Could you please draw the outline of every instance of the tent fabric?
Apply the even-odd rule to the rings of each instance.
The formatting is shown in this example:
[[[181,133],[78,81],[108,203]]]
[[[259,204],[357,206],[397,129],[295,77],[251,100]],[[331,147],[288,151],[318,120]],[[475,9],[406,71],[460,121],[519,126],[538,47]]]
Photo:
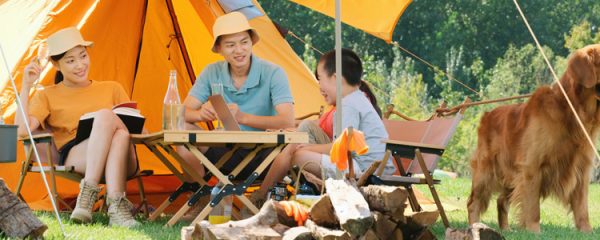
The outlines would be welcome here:
[[[256,17],[263,16],[262,11],[261,13],[252,2],[251,0],[218,0],[221,6],[227,14],[228,13],[234,11],[238,11],[244,14],[248,20],[250,20]]]
[[[212,25],[216,17],[224,13],[217,0],[197,1],[185,0],[150,1],[144,0],[114,1],[85,0],[71,1],[48,1],[0,1],[0,27],[3,31],[0,41],[6,52],[11,74],[15,77],[18,89],[21,84],[21,72],[25,65],[37,56],[37,46],[50,34],[67,26],[78,26],[86,40],[93,41],[95,45],[89,49],[91,60],[90,78],[96,80],[110,80],[119,82],[130,95],[147,119],[145,127],[152,133],[161,129],[163,97],[168,84],[170,69],[176,69],[180,98],[185,98],[195,79],[206,65],[223,58],[210,51],[212,40]],[[316,111],[323,103],[316,80],[309,70],[277,31],[267,15],[252,19],[250,23],[260,34],[261,40],[255,47],[255,54],[281,66],[287,73],[295,102],[295,114],[300,115]],[[34,209],[51,209],[40,175],[30,173],[26,179],[22,194]],[[3,102],[2,109],[8,122],[13,122],[15,110],[15,94],[10,86],[4,63],[1,64],[0,95]],[[17,184],[20,164],[24,159],[24,151],[19,143],[17,162],[0,164],[0,176],[13,190]],[[169,174],[169,170],[146,148],[139,146],[137,150],[141,169],[152,169],[156,175]],[[180,184],[176,179],[168,181],[152,180],[163,176],[144,178],[145,187],[152,203],[152,193],[163,194],[174,190]],[[74,198],[78,191],[78,184],[58,177],[59,195],[65,198]],[[55,72],[50,63],[42,77],[41,85],[52,85]],[[137,195],[137,188],[130,181],[127,194]],[[257,2],[252,2],[264,13]]]
[[[412,0],[374,0],[370,1],[358,0],[345,0],[341,2],[341,21],[356,28],[360,29],[389,43],[392,41],[392,35],[398,20]],[[319,12],[335,19],[335,1],[329,0],[289,0],[291,1]]]

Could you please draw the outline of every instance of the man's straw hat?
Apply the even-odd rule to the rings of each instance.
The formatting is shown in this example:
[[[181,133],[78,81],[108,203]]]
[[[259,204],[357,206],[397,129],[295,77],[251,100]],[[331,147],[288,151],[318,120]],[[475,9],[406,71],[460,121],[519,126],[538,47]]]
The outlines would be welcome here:
[[[242,13],[238,12],[232,12],[221,16],[217,18],[213,26],[213,32],[214,38],[213,45],[211,50],[216,53],[216,44],[219,37],[223,35],[232,34],[242,32],[249,30],[253,44],[255,44],[259,41],[259,37],[255,29],[251,27],[246,17]]]
[[[76,27],[69,27],[58,31],[54,33],[47,38],[48,56],[53,56],[61,54],[77,46],[90,46],[94,43],[90,41],[85,41],[79,31]]]

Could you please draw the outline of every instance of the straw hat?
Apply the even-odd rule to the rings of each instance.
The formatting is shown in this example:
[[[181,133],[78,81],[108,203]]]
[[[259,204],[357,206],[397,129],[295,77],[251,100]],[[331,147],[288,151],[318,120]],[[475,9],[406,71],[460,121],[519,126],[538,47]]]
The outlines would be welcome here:
[[[58,31],[54,33],[47,38],[48,56],[53,56],[61,54],[77,46],[90,46],[94,43],[90,41],[85,41],[79,31],[76,27],[69,27]]]
[[[223,35],[232,34],[246,31],[250,30],[253,45],[259,41],[259,37],[255,29],[251,27],[246,17],[242,13],[238,12],[232,12],[221,16],[217,18],[213,26],[213,33],[214,37],[212,51],[217,53],[216,48],[217,39]]]

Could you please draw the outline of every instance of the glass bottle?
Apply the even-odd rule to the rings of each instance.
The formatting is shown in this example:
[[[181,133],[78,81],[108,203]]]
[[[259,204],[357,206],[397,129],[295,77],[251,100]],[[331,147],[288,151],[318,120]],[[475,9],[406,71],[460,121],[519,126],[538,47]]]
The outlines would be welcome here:
[[[210,224],[219,224],[227,222],[232,219],[231,218],[233,198],[233,195],[229,194],[230,195],[223,196],[219,203],[214,206],[209,215],[208,219]],[[211,201],[216,197],[223,185],[221,182],[212,188],[211,195]]]
[[[177,75],[176,70],[171,70],[168,88],[164,98],[163,105],[163,122],[162,130],[184,130],[185,119],[185,109],[183,105],[180,100],[177,84]]]

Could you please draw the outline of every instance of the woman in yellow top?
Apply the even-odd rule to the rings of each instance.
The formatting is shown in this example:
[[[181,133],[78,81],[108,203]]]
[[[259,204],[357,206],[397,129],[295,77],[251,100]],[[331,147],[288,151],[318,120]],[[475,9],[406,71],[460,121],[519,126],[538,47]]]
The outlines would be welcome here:
[[[60,155],[59,165],[74,166],[75,171],[84,175],[80,185],[80,191],[75,208],[71,216],[72,221],[85,223],[92,220],[91,211],[101,189],[98,185],[101,179],[105,179],[108,198],[109,225],[132,227],[139,224],[130,213],[131,204],[125,197],[126,178],[135,174],[138,170],[137,161],[131,151],[129,133],[125,125],[111,110],[113,105],[128,101],[129,98],[120,84],[110,81],[95,81],[88,78],[90,61],[86,47],[90,46],[93,42],[85,41],[76,27],[61,29],[49,36],[47,42],[50,59],[56,70],[55,85],[47,87],[35,95],[29,103],[28,95],[35,80],[40,77],[41,68],[34,60],[25,67],[20,96],[25,111],[30,113],[27,118],[32,130],[50,128],[54,136],[55,143]],[[75,140],[79,119],[84,113],[94,112],[94,120],[89,139]],[[23,120],[18,114],[15,121],[19,126],[19,133],[22,137],[27,134]]]

